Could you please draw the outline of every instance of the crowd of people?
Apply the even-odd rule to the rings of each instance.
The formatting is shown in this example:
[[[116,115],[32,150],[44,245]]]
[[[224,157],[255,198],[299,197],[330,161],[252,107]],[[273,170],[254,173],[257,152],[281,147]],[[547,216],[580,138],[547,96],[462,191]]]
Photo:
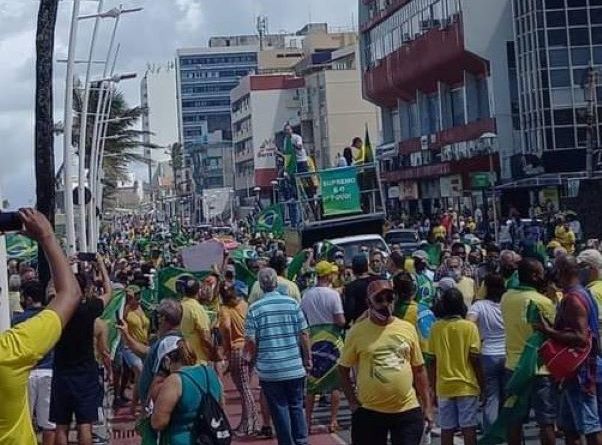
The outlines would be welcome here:
[[[307,249],[290,258],[283,241],[239,224],[234,233],[244,258],[225,248],[222,260],[203,273],[183,270],[172,283],[176,298],[156,296],[149,306],[143,295],[159,286],[156,278],[164,267],[185,267],[167,227],[148,216],[130,216],[115,222],[101,238],[100,254],[66,258],[47,220],[33,209],[20,211],[25,234],[38,242],[53,271],[50,283],[41,283],[31,264],[8,262],[9,292],[2,297],[10,302],[13,327],[0,335],[0,444],[37,444],[36,430],[43,444],[67,445],[69,430],[75,420],[79,444],[101,443],[98,427],[106,423],[105,408],[127,409],[136,417],[142,442],[188,445],[201,434],[212,440],[240,437],[275,438],[280,445],[307,445],[315,428],[315,401],[330,405],[329,432],[340,431],[339,410],[343,396],[351,409],[351,438],[355,445],[420,444],[437,427],[443,445],[452,445],[458,433],[467,445],[499,443],[522,444],[523,425],[533,410],[543,445],[552,445],[560,435],[571,445],[585,437],[588,444],[602,444],[602,363],[598,367],[602,289],[602,256],[596,243],[582,244],[566,220],[559,220],[552,233],[538,233],[526,226],[517,242],[502,245],[489,236],[477,236],[454,223],[452,215],[437,217],[417,250],[410,253],[395,245],[385,251],[362,246],[348,264],[342,250],[325,242],[321,250]],[[235,424],[226,416],[224,386],[231,383],[240,395],[241,413]],[[213,234],[179,228],[178,236],[188,245],[213,238]],[[329,341],[315,335],[326,329],[333,334]],[[313,385],[327,375],[329,385]],[[114,305],[120,294],[126,295],[122,305]]]

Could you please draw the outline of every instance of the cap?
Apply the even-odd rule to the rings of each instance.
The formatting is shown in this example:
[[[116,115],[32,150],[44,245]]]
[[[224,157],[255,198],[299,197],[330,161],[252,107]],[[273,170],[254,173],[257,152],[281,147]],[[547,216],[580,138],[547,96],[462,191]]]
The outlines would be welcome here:
[[[581,264],[585,264],[590,267],[597,269],[602,269],[602,254],[598,251],[594,249],[586,249],[580,253],[577,257],[577,261]]]
[[[334,265],[327,261],[321,261],[317,263],[315,267],[315,271],[318,277],[322,277],[338,272],[338,267]]]
[[[385,280],[379,280],[371,282],[368,286],[367,291],[368,299],[372,299],[376,296],[384,292],[389,292],[393,293],[393,289],[389,281]]]
[[[443,292],[449,289],[456,288],[457,284],[453,278],[449,277],[443,277],[437,284],[437,285]]]
[[[154,364],[153,368],[153,372],[156,374],[158,371],[161,363],[166,355],[178,349],[178,344],[183,338],[179,336],[171,335],[162,339],[159,344],[157,350],[157,359]]]
[[[424,261],[428,263],[429,259],[428,255],[425,251],[421,250],[417,250],[412,254],[412,258],[416,258]]]

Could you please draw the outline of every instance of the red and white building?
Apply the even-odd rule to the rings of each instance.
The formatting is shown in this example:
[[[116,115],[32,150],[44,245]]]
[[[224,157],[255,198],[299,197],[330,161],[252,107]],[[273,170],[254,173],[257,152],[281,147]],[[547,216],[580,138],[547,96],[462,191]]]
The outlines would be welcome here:
[[[275,154],[276,145],[275,134],[280,133],[287,122],[298,121],[298,113],[300,106],[299,95],[304,86],[304,79],[290,74],[277,74],[275,75],[250,75],[243,78],[231,92],[231,112],[235,173],[235,190],[238,197],[242,202],[255,196],[254,188],[259,187],[261,196],[266,199],[271,198],[273,191],[272,183],[277,177],[277,162]]]
[[[519,132],[518,123],[513,129],[512,108],[513,25],[511,2],[507,0],[359,0],[359,21],[363,92],[365,97],[382,108],[383,143],[380,149],[383,160],[383,177],[391,208],[430,212],[440,208],[482,205],[482,179],[490,170],[489,153],[493,144],[493,169],[504,178],[510,176],[510,161]],[[497,142],[487,145],[481,136],[486,133],[497,133]]]

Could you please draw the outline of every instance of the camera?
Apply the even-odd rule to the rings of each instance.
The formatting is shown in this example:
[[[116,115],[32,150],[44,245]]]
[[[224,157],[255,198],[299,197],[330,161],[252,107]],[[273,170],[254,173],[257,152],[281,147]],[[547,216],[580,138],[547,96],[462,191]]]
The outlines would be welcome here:
[[[23,224],[19,215],[18,212],[0,212],[0,232],[13,232],[22,230]]]
[[[92,262],[96,261],[96,259],[97,255],[95,253],[91,253],[79,252],[77,256],[80,261],[87,262]]]

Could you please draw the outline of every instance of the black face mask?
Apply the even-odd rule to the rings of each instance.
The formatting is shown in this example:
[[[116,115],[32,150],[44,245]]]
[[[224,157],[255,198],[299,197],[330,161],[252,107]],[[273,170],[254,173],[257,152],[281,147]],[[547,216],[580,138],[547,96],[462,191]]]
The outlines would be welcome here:
[[[501,267],[500,265],[500,271],[503,276],[507,278],[508,277],[509,277],[514,273],[516,269],[512,267],[502,265]]]
[[[486,265],[489,271],[497,271],[500,265],[499,261],[500,260],[491,258],[486,260]]]

